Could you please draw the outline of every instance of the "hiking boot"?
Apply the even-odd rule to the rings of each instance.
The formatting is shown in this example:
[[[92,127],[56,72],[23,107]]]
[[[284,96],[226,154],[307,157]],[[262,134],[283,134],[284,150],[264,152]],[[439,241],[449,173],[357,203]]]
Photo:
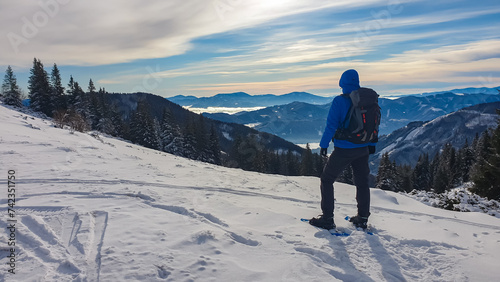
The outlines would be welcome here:
[[[355,216],[350,218],[349,221],[353,223],[353,225],[357,228],[367,229],[367,225],[368,217],[362,217],[358,215]]]
[[[335,225],[333,217],[325,217],[322,215],[318,216],[318,217],[310,219],[309,222],[312,225],[321,228],[329,230],[331,229],[335,229],[336,225]]]

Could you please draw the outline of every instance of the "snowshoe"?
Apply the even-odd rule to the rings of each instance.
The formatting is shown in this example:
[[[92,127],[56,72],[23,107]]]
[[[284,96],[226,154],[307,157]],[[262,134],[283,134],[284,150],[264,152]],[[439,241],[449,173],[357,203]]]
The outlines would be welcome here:
[[[364,230],[366,230],[368,226],[367,224],[368,218],[369,217],[362,217],[358,215],[357,215],[353,217],[348,218],[350,219],[348,220],[357,228],[361,228]]]
[[[333,217],[325,217],[322,215],[319,216],[311,219],[310,218],[309,223],[312,225],[321,228],[329,230],[337,228],[336,227]]]

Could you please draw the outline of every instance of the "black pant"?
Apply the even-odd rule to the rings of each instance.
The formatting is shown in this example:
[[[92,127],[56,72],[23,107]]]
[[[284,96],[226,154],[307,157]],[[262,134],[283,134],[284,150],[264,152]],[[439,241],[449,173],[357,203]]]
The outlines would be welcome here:
[[[371,214],[369,213],[370,205],[369,175],[370,171],[368,162],[369,156],[369,151],[368,147],[349,149],[335,147],[334,151],[330,156],[321,176],[321,194],[322,198],[321,203],[321,207],[324,217],[333,216],[334,208],[334,189],[333,184],[337,178],[349,164],[352,165],[355,187],[356,185],[356,196],[358,212],[359,216],[367,217]]]

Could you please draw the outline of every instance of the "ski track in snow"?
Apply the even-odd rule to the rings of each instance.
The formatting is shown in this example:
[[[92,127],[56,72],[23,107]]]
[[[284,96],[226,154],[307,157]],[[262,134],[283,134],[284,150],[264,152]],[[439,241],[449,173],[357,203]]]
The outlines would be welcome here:
[[[17,221],[16,246],[20,246],[19,259],[19,264],[25,264],[32,263],[44,265],[48,274],[43,280],[59,280],[64,281],[68,279],[79,281],[99,281],[101,250],[106,229],[108,216],[106,212],[98,211],[83,214],[75,213],[64,207],[23,207],[16,210],[18,222]],[[0,224],[7,226],[6,222],[0,220]]]
[[[16,158],[17,185],[16,220],[17,275],[8,275],[5,267],[9,250],[4,236],[0,236],[0,281],[338,281],[492,281],[500,276],[500,271],[495,267],[500,251],[500,225],[497,220],[484,214],[472,213],[467,214],[438,210],[401,195],[372,189],[372,216],[369,221],[375,235],[356,230],[341,218],[355,212],[354,187],[336,183],[336,224],[352,233],[349,237],[336,237],[298,221],[302,217],[313,216],[319,213],[319,182],[317,178],[272,176],[213,166],[172,156],[106,137],[95,138],[83,133],[70,134],[64,130],[52,128],[49,121],[12,111],[0,106],[0,130],[7,134],[0,136],[1,168],[10,166],[9,159]],[[7,215],[7,200],[0,195],[0,214]],[[6,217],[0,216],[0,226],[7,226]],[[6,180],[0,179],[0,187],[6,187]]]
[[[114,181],[100,180],[57,179],[23,179],[19,183],[39,184],[43,183],[47,184],[51,183],[82,184],[105,184],[109,185],[126,184],[130,184],[151,187],[157,187],[173,189],[186,190],[205,191],[225,193],[242,196],[261,197],[277,200],[282,200],[310,204],[318,204],[318,201],[307,201],[289,197],[285,197],[267,194],[262,193],[236,190],[228,188],[212,187],[203,187],[181,186],[166,184],[151,182],[119,180]],[[149,201],[154,201],[153,197],[142,194],[138,194],[124,193],[124,194],[108,192],[101,193],[83,192],[74,192],[62,191],[61,194],[70,194],[84,196],[92,198],[102,198],[120,196],[136,197]],[[457,222],[469,225],[497,230],[500,230],[500,226],[483,224],[454,218],[432,215],[433,219],[443,219]],[[428,214],[413,211],[409,212],[402,210],[391,209],[375,206],[371,209],[399,214],[428,216]],[[171,211],[181,214],[189,214],[189,211],[177,212],[174,210],[184,210],[184,208],[176,207],[172,207]],[[58,193],[38,193],[25,196],[33,197],[45,195],[52,195]],[[159,207],[164,209],[169,210],[169,206]],[[389,199],[397,202],[396,198],[392,197]],[[341,203],[336,203],[336,205],[346,205]],[[208,220],[211,221],[219,221],[219,219]],[[376,191],[371,194],[380,192]],[[348,204],[351,206],[355,204]]]
[[[207,192],[205,191],[225,193],[235,195],[257,197],[264,197],[272,199],[291,201],[309,204],[316,204],[316,201],[310,201],[293,198],[262,193],[239,190],[228,188],[214,187],[200,186],[202,187],[182,186],[168,184],[144,182],[143,181],[121,180],[112,181],[104,180],[91,180],[69,179],[23,179],[18,183],[33,184],[41,184],[43,183],[48,184],[52,183],[75,184],[89,184],[106,185],[104,184],[113,185],[134,185],[152,187],[156,187],[185,190],[187,189]],[[44,195],[42,194],[33,194],[29,196]],[[60,193],[76,193],[74,192],[63,192]]]

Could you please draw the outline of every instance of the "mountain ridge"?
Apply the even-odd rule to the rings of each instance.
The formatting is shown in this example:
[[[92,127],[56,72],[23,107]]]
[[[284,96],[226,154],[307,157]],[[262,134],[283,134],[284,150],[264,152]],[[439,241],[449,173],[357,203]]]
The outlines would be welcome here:
[[[214,114],[205,113],[204,116],[227,122],[246,124],[251,124],[256,130],[272,133],[296,144],[317,143],[321,138],[325,126],[330,104],[316,105],[300,102],[290,103],[290,104],[268,107],[257,111],[243,112],[231,115],[222,113]],[[380,128],[380,135],[389,134],[413,121],[428,121],[466,107],[484,103],[500,101],[500,95],[482,94],[456,94],[448,92],[429,96],[409,96],[393,100],[379,97],[379,104],[381,108],[382,118]]]
[[[472,87],[462,88],[444,91],[428,92],[420,94],[421,95],[433,95],[448,92],[463,94],[489,94],[493,95],[496,94],[500,94],[500,86],[496,86],[498,87]]]
[[[136,108],[139,101],[147,101],[151,111],[152,116],[158,120],[162,119],[163,112],[166,107],[170,109],[176,121],[181,127],[185,127],[189,126],[189,122],[197,120],[199,115],[189,111],[176,104],[157,95],[146,93],[135,93],[129,94],[111,93],[106,96],[110,103],[115,105],[119,110],[120,114],[124,117],[129,117]],[[290,142],[279,137],[266,132],[262,132],[242,125],[237,123],[233,123],[229,124],[223,121],[215,120],[209,118],[204,126],[209,133],[211,125],[214,125],[220,144],[221,150],[228,154],[233,146],[233,140],[240,136],[249,136],[251,135],[258,136],[259,143],[264,147],[273,151],[277,151],[281,150],[285,151],[290,150],[298,153],[302,153],[303,149]]]
[[[489,128],[496,126],[499,117],[495,110],[500,109],[500,102],[485,103],[467,107],[429,121],[418,121],[412,122],[388,135],[381,136],[377,145],[377,153],[369,158],[372,172],[375,173],[378,168],[379,161],[383,153],[388,152],[390,159],[394,161],[399,165],[405,164],[414,166],[419,158],[420,154],[427,153],[431,159],[446,143],[450,143],[453,147],[458,148],[462,147],[467,139],[470,145],[476,135],[479,135]]]
[[[307,102],[313,104],[325,104],[331,101],[332,97],[324,97],[305,92],[295,92],[279,95],[271,94],[257,95],[253,95],[243,92],[236,92],[234,93],[225,93],[219,94],[209,97],[199,97],[178,95],[167,99],[182,106],[187,106],[197,108],[220,107],[266,107],[291,103],[297,101]]]
[[[220,107],[265,107],[288,104],[295,101],[316,104],[325,104],[331,102],[333,96],[326,97],[313,94],[306,92],[296,91],[285,94],[272,94],[252,95],[242,91],[231,93],[221,93],[207,97],[198,97],[191,95],[178,95],[166,98],[167,99],[182,106],[188,106],[197,108]],[[500,86],[491,88],[483,87],[472,87],[457,89],[442,91],[430,92],[426,92],[419,94],[409,94],[395,97],[401,98],[408,97],[424,97],[447,93],[462,94],[487,94],[489,95],[500,94]],[[238,98],[245,100],[237,101]],[[388,97],[386,99],[392,99]]]

